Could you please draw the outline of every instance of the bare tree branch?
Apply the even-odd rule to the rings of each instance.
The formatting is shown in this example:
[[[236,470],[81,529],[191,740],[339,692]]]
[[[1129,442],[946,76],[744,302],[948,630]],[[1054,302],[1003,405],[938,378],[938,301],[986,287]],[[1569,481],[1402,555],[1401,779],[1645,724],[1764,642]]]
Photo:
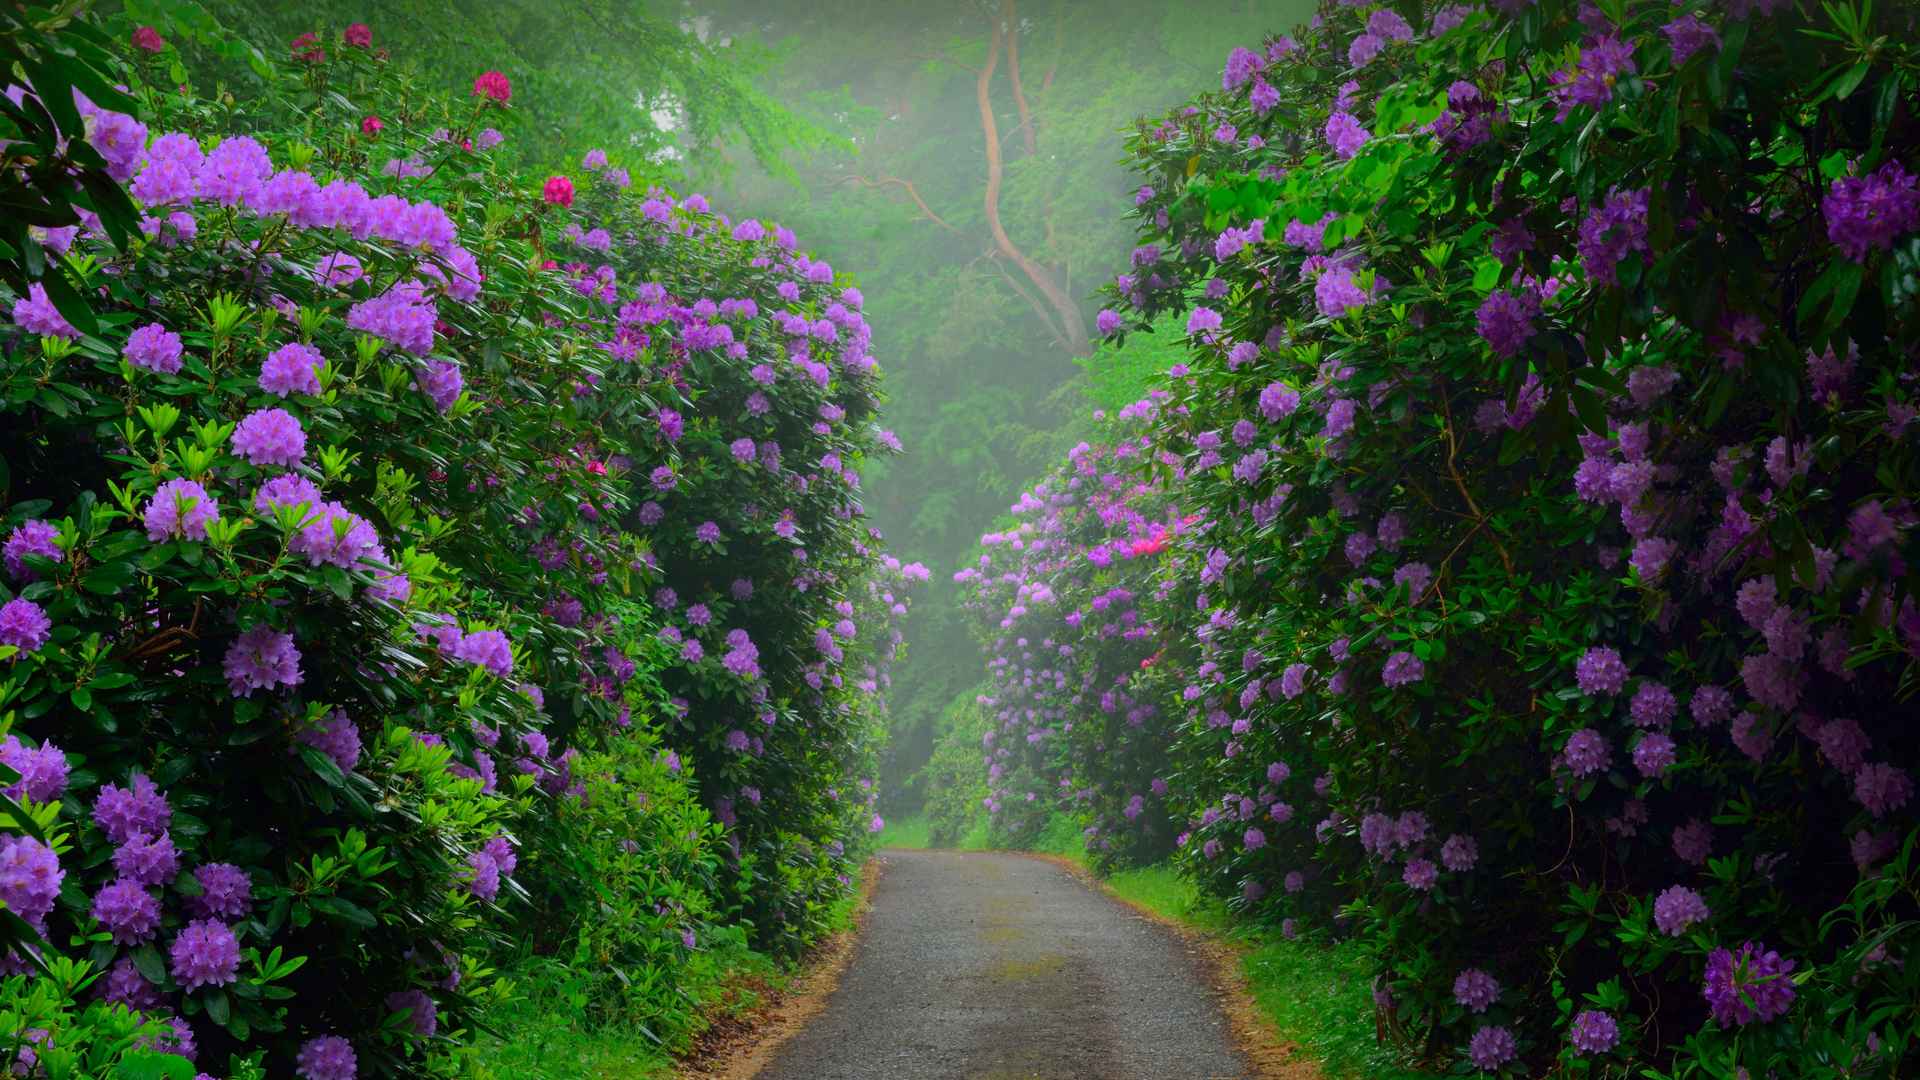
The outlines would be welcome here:
[[[1046,321],[1050,330],[1057,326],[1060,331],[1054,335],[1069,353],[1077,355],[1084,352],[1088,335],[1079,306],[1055,279],[1051,272],[1024,254],[1013,242],[1002,221],[998,204],[1004,179],[1004,165],[997,122],[991,99],[991,82],[1006,35],[1003,19],[1012,11],[1012,0],[1003,0],[1002,17],[995,20],[985,66],[976,75],[976,102],[979,110],[988,170],[984,209],[996,248],[1014,263],[1044,298],[1054,316]]]
[[[1018,21],[1016,10],[1016,0],[1002,0],[1002,31],[1005,35],[1008,57],[1008,74],[1020,122],[1018,129],[1023,135],[1026,154],[1031,157],[1037,154],[1037,134],[1020,75]]]
[[[901,178],[889,176],[882,177],[877,180],[858,175],[851,175],[839,181],[844,184],[857,183],[871,189],[877,189],[893,185],[901,187],[918,207],[926,218],[949,232],[959,234],[961,231],[941,217],[929,206],[911,181]]]

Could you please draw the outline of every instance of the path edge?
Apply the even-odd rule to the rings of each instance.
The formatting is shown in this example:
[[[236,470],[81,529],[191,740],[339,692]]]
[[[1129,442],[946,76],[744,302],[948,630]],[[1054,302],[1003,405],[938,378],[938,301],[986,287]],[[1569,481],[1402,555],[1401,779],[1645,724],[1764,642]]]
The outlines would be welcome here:
[[[761,1003],[743,1015],[714,1026],[697,1039],[693,1049],[673,1063],[672,1080],[753,1080],[789,1041],[824,1009],[864,935],[875,891],[888,863],[878,852],[863,865],[861,886],[850,926],[824,938],[805,954],[797,974],[783,988],[767,991]]]
[[[1252,950],[1246,945],[1156,911],[1119,894],[1086,865],[1067,856],[1031,851],[997,851],[1052,863],[1112,901],[1139,916],[1178,935],[1201,960],[1207,983],[1230,1026],[1233,1040],[1261,1080],[1325,1080],[1323,1072],[1302,1047],[1284,1040],[1260,1011],[1250,991],[1243,961]]]

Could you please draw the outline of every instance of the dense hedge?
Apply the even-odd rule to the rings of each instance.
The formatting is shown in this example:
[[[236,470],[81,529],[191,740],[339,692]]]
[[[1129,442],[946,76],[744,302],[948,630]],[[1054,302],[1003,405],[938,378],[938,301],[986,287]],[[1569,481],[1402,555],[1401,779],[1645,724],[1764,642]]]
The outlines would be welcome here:
[[[856,293],[779,230],[717,216],[699,198],[638,191],[604,151],[587,152],[578,175],[523,179],[490,158],[516,119],[509,75],[477,71],[467,100],[424,94],[387,63],[364,24],[297,40],[268,94],[200,94],[157,28],[10,23],[6,45],[31,77],[4,109],[9,205],[24,207],[6,249],[0,372],[0,731],[9,784],[0,878],[8,977],[0,985],[0,1052],[92,1074],[137,1039],[213,1070],[323,1078],[453,1071],[455,1050],[505,991],[494,964],[527,948],[569,951],[606,977],[591,1007],[681,1038],[694,1021],[678,980],[715,941],[792,951],[819,929],[825,903],[845,890],[872,817],[872,742],[905,588],[923,572],[882,557],[859,512],[857,467],[893,440],[874,425],[878,379]]]
[[[1000,736],[1042,744],[1038,779],[1094,805],[1106,830],[1147,769],[1166,769],[1186,870],[1287,931],[1357,935],[1377,962],[1381,1026],[1430,1063],[1508,1075],[1895,1076],[1920,1068],[1915,918],[1920,915],[1911,698],[1920,670],[1914,502],[1920,227],[1920,78],[1911,5],[1514,1],[1487,9],[1410,3],[1325,5],[1312,25],[1229,57],[1221,90],[1132,135],[1141,244],[1099,324],[1112,335],[1171,314],[1184,320],[1191,354],[1135,412],[1150,434],[1119,428],[1107,440],[1144,466],[1120,478],[1188,520],[1149,585],[1134,564],[1088,565],[1108,540],[1073,522],[1093,496],[1036,487],[1016,534],[1063,545],[982,569],[987,641],[1079,642],[1094,596],[1172,596],[1141,613],[1160,682],[1134,677],[1128,692],[1163,719],[1114,755],[1079,730],[1105,714],[1067,696],[1115,677],[1105,653],[1056,662],[1001,647],[1024,694],[1051,678],[1051,713],[1020,700]]]

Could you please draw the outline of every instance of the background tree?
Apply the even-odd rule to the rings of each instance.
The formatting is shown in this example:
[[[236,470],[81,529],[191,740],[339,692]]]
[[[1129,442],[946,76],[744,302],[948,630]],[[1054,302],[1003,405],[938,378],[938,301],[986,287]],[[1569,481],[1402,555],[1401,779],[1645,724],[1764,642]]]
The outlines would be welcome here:
[[[1135,0],[1099,5],[1033,0],[988,0],[956,5],[900,4],[868,0],[805,6],[720,0],[699,5],[714,33],[781,57],[760,75],[759,89],[841,140],[795,163],[791,178],[760,166],[737,167],[721,186],[719,206],[788,223],[829,258],[859,265],[889,384],[888,424],[908,436],[908,453],[868,476],[868,508],[896,548],[939,568],[954,568],[980,527],[1005,510],[1005,499],[1075,440],[1087,409],[1081,369],[1108,370],[1112,357],[1089,360],[1093,289],[1125,265],[1130,240],[1117,215],[1132,200],[1114,151],[1119,133],[1139,114],[1163,109],[1190,92],[1191,71],[1216,68],[1232,46],[1310,9],[1304,2],[1256,15],[1251,4],[1216,2],[1172,6]],[[971,694],[980,669],[949,583],[937,574],[935,586],[914,610],[909,660],[899,669],[887,786],[894,808],[917,805],[921,792],[910,778],[926,759],[953,697]]]

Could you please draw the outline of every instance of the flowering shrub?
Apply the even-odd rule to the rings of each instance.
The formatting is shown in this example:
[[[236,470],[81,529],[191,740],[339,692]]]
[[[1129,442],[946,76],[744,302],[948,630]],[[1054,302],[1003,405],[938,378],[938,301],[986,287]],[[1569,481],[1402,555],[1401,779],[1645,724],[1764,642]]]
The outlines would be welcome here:
[[[1167,375],[1134,476],[1197,523],[1166,555],[1160,580],[1194,584],[1198,595],[1144,611],[1168,641],[1156,696],[1184,868],[1281,928],[1358,935],[1378,962],[1381,1023],[1419,1056],[1466,1072],[1589,1075],[1903,1075],[1915,1068],[1915,744],[1905,725],[1920,656],[1913,493],[1920,194],[1916,194],[1914,10],[1907,6],[1502,2],[1492,6],[1326,4],[1311,26],[1229,57],[1221,88],[1133,134],[1141,244],[1097,325],[1111,335],[1178,317],[1191,355]],[[1004,589],[1068,594],[1085,560],[1026,555]],[[1073,759],[1072,792],[1131,789],[1134,760]],[[1027,615],[1031,642],[1062,633],[1060,617]],[[1101,715],[1050,703],[1058,730]]]
[[[111,100],[103,78],[12,88],[7,153],[54,144],[27,129],[51,113],[85,182],[65,224],[34,225],[8,264],[0,336],[0,731],[11,826],[0,838],[6,1053],[96,1053],[63,1039],[80,1007],[100,1031],[164,1022],[146,1044],[212,1068],[320,1078],[448,1072],[463,1035],[504,991],[489,962],[525,944],[579,948],[610,974],[597,1007],[683,1034],[692,1021],[673,978],[714,937],[793,949],[815,929],[815,902],[844,890],[871,817],[870,742],[911,568],[882,557],[859,518],[857,468],[876,443],[877,376],[852,291],[771,232],[748,237],[698,203],[636,194],[603,157],[593,192],[505,173],[489,155],[509,121],[510,82],[487,71],[462,102],[419,93],[368,48],[374,29],[356,23],[338,41],[303,34],[289,81],[248,102],[196,97],[157,34],[135,38]],[[789,351],[793,321],[846,328],[845,346]],[[36,161],[26,191],[61,206],[69,181]],[[8,46],[57,51],[57,40],[19,35]],[[576,248],[592,261],[559,265],[545,255]],[[61,32],[92,43],[100,32],[77,22]],[[734,435],[759,446],[739,461]]]

